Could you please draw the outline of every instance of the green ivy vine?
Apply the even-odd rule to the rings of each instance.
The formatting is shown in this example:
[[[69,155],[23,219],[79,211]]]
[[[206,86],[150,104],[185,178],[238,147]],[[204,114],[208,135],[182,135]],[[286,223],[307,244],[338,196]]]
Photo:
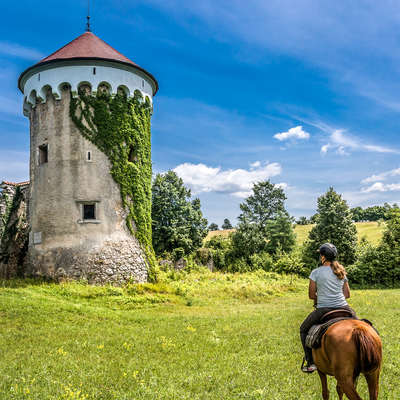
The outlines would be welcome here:
[[[149,280],[153,281],[157,279],[156,261],[152,244],[151,195],[152,166],[151,159],[151,136],[150,123],[152,107],[149,99],[144,100],[140,91],[136,90],[132,99],[128,97],[121,89],[115,96],[111,96],[107,90],[100,90],[92,95],[84,90],[80,90],[75,98],[71,92],[70,113],[72,120],[83,136],[94,144],[107,156],[111,163],[111,175],[119,186],[123,205],[128,211],[126,222],[128,228],[132,235],[136,236],[147,258]]]

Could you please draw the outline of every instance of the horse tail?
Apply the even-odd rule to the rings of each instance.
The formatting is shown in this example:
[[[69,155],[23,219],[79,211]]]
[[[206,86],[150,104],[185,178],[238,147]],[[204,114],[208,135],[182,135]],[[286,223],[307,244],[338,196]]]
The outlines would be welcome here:
[[[379,337],[375,332],[371,333],[372,328],[366,327],[362,325],[357,325],[353,330],[353,334],[352,336],[355,342],[359,355],[359,364],[361,372],[369,372],[374,370],[380,367],[382,360],[382,352],[381,343]]]

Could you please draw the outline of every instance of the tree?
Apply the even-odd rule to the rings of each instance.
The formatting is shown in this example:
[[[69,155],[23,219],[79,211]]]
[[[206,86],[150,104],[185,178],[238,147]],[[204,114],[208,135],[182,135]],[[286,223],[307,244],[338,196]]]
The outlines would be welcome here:
[[[171,170],[164,174],[157,174],[153,182],[152,193],[153,247],[157,255],[167,252],[171,252],[177,248],[182,248],[187,255],[202,245],[202,241],[207,233],[207,221],[202,214],[199,199],[191,200],[191,191],[184,186],[182,179],[178,177],[176,173]]]
[[[250,257],[254,254],[260,253],[266,250],[267,244],[265,238],[264,233],[256,223],[251,223],[244,220],[239,224],[237,231],[232,234],[232,245],[233,249],[232,252],[233,258],[245,258],[247,262],[250,262]]]
[[[362,242],[360,246],[359,256],[357,262],[348,269],[349,279],[353,282],[361,284],[383,285],[391,287],[398,286],[400,279],[400,210],[394,206],[387,215],[388,219],[382,239],[379,245],[375,247],[366,241]]]
[[[261,227],[265,227],[268,220],[275,218],[278,212],[285,212],[284,206],[284,202],[286,199],[283,189],[273,184],[268,180],[255,184],[253,187],[253,194],[248,197],[240,206],[242,212],[238,218],[241,223],[245,220],[249,223],[256,223]]]
[[[308,217],[302,216],[295,222],[299,225],[308,225],[310,223],[308,219],[306,218]]]
[[[233,227],[230,222],[229,219],[224,219],[224,221],[221,227],[223,230],[232,229]]]
[[[283,189],[273,184],[268,180],[254,185],[252,193],[240,206],[242,213],[238,218],[240,222],[237,229],[232,238],[233,246],[237,253],[249,258],[249,255],[258,253],[265,251],[272,255],[280,251],[289,252],[293,247],[295,243],[295,236],[292,225],[292,220],[284,207],[284,201],[286,198]]]
[[[276,217],[268,221],[265,230],[267,242],[266,248],[267,252],[271,254],[275,254],[278,250],[285,253],[290,252],[293,248],[295,244],[296,236],[293,229],[292,225],[293,221],[290,217],[287,212],[279,211]]]
[[[219,230],[218,225],[214,223],[211,223],[208,228],[209,231],[214,231]]]
[[[364,210],[361,208],[363,207],[356,207],[351,209],[352,218],[354,222],[360,222],[364,220]]]
[[[331,187],[326,193],[318,198],[318,217],[316,221],[316,225],[310,231],[309,236],[305,244],[305,248],[303,258],[305,264],[312,268],[319,258],[317,251],[322,244],[328,242],[332,243],[337,247],[339,255],[339,260],[346,265],[350,265],[354,262],[356,257],[357,235],[356,227],[352,220],[352,215],[346,201]]]

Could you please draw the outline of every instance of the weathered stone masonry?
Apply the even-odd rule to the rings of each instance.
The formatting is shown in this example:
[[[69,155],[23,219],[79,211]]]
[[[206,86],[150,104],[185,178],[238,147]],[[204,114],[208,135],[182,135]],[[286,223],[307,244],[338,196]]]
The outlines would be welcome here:
[[[0,186],[1,191],[0,194],[0,278],[8,278],[24,276],[29,232],[29,227],[27,219],[27,198],[29,188],[28,182],[18,183],[2,182]]]

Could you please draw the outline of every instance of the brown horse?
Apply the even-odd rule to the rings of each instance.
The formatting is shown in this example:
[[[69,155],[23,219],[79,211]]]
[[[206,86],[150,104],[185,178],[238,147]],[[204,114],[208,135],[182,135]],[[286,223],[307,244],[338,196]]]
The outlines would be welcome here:
[[[321,347],[312,351],[314,362],[318,369],[322,387],[322,395],[324,400],[329,400],[329,393],[327,385],[327,375],[335,376],[337,383],[336,389],[340,400],[344,399],[342,398],[345,393],[349,400],[362,400],[356,390],[358,376],[363,373],[367,381],[369,392],[369,400],[378,400],[379,378],[382,359],[382,344],[379,336],[371,326],[365,322],[358,320],[344,320],[336,323],[328,328],[321,341]]]

